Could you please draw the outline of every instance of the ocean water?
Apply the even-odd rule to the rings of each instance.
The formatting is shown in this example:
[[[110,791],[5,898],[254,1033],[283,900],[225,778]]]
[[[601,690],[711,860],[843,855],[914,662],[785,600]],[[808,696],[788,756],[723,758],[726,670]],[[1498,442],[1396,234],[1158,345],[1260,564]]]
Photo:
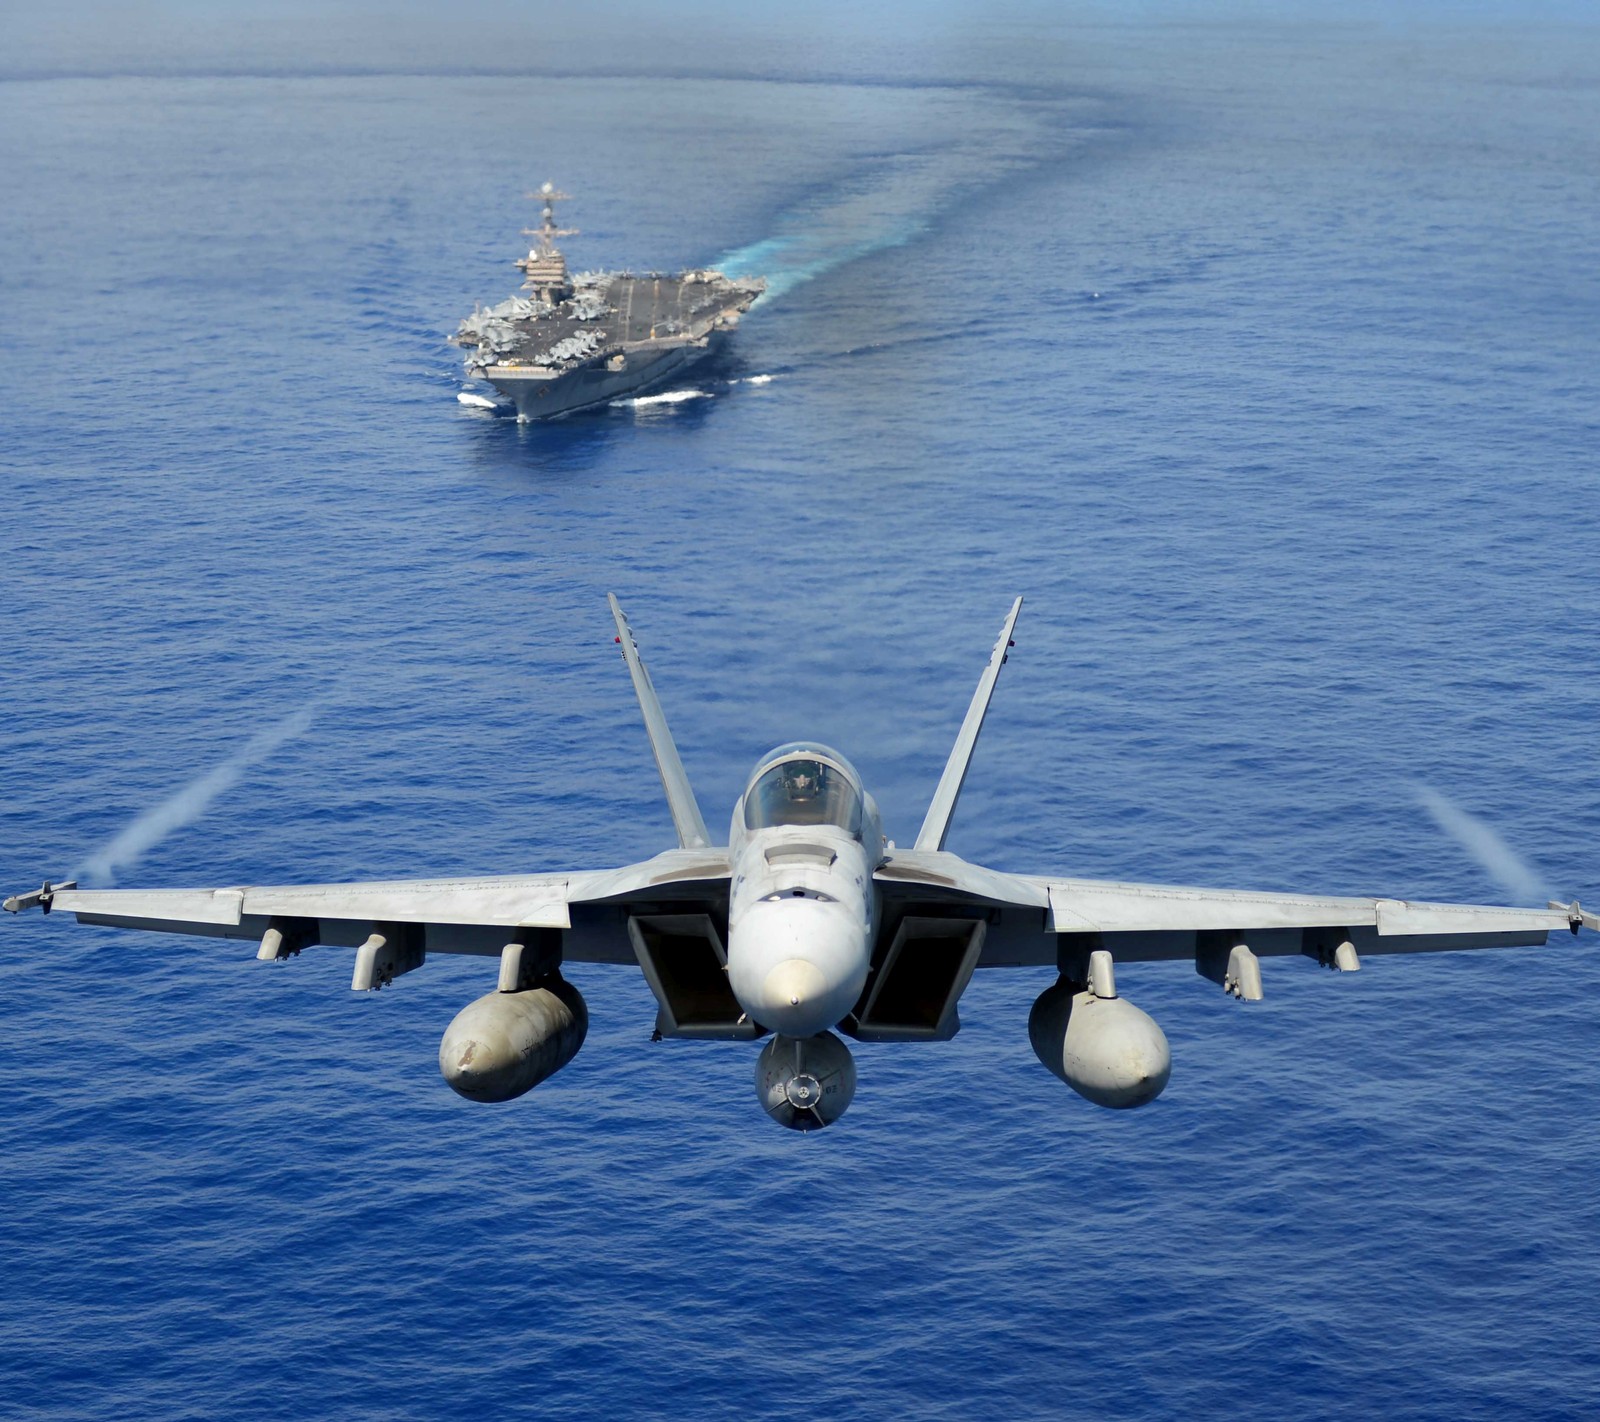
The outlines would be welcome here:
[[[608,866],[666,848],[672,831],[603,598],[622,597],[713,826],[766,746],[802,735],[836,744],[860,766],[896,838],[912,838],[1009,599],[1028,599],[949,845],[999,868],[1230,886],[1489,901],[1600,894],[1600,282],[1600,32],[1558,13],[1217,15],[1174,4],[1137,11],[683,12],[286,15],[266,6],[13,16],[0,72],[0,464],[9,518],[0,572],[0,873],[8,893],[79,869],[122,884],[211,885]],[[1042,973],[979,974],[949,1045],[858,1045],[859,1094],[838,1126],[805,1138],[771,1126],[754,1102],[751,1045],[650,1041],[654,1002],[631,970],[574,967],[592,1029],[572,1066],[516,1104],[471,1106],[438,1080],[437,1037],[495,966],[445,958],[376,995],[352,995],[343,952],[260,966],[247,945],[119,933],[32,914],[0,925],[0,1416],[65,1418],[866,1417],[1564,1418],[1592,1415],[1600,1392],[1600,938],[1553,939],[1545,950],[1377,959],[1354,977],[1268,960],[1265,1002],[1242,1006],[1179,965],[1127,965],[1118,982],[1170,1035],[1172,1085],[1144,1111],[1099,1112],[1038,1067],[1025,1028]],[[570,191],[574,266],[724,264],[773,279],[726,358],[648,401],[541,428],[463,404],[454,322],[513,289],[525,191],[548,178]]]

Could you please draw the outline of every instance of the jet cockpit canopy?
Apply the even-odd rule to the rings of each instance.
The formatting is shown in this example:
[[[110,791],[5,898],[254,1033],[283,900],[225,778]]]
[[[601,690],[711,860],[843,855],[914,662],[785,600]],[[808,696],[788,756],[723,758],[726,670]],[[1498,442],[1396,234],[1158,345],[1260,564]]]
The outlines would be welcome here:
[[[797,742],[777,747],[762,758],[744,796],[745,826],[751,830],[787,825],[832,825],[859,839],[862,832],[863,794],[859,775],[841,754],[820,744]]]

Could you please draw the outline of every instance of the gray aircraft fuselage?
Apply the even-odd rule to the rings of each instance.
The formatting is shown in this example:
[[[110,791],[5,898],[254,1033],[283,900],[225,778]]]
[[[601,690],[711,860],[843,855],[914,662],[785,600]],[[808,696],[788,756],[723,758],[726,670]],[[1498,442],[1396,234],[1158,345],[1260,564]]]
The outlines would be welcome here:
[[[744,1012],[761,1027],[790,1036],[811,1036],[839,1024],[858,1000],[867,979],[879,915],[873,873],[884,860],[885,846],[878,809],[847,760],[827,747],[802,743],[776,749],[759,762],[734,810],[729,836],[729,858],[733,872],[729,903],[728,969],[730,986]]]

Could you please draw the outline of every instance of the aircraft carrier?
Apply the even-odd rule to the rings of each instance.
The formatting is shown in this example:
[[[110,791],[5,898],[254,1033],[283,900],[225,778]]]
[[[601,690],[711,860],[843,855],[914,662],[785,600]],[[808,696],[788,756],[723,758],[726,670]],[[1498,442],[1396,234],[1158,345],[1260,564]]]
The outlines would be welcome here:
[[[677,274],[616,272],[569,273],[554,240],[577,232],[556,227],[554,205],[568,197],[547,183],[530,197],[542,203],[542,225],[524,231],[536,244],[515,265],[526,274],[521,294],[471,314],[451,339],[469,350],[464,362],[468,377],[482,377],[514,402],[520,422],[547,419],[599,406],[657,383],[712,352],[766,287],[762,278],[733,279],[713,270],[688,270]]]

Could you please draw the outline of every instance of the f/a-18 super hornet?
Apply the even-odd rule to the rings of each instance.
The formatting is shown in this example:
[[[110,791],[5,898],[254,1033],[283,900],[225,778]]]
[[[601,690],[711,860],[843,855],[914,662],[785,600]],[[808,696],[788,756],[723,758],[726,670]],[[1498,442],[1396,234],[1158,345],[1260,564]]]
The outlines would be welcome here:
[[[210,889],[84,890],[63,882],[5,900],[6,909],[69,910],[82,923],[259,941],[258,959],[282,961],[318,944],[355,949],[353,989],[376,990],[440,952],[498,959],[497,988],[466,1006],[445,1030],[438,1059],[445,1081],[467,1099],[497,1103],[521,1096],[572,1060],[587,1034],[587,1007],[560,970],[569,962],[638,965],[656,998],[658,1037],[766,1039],[754,1072],[760,1105],[781,1124],[801,1131],[830,1124],[847,1109],[856,1088],[854,1061],[837,1032],[861,1041],[940,1042],[958,1031],[958,1001],[977,967],[1034,967],[1056,972],[1030,1011],[1029,1040],[1043,1065],[1093,1104],[1120,1109],[1153,1101],[1170,1078],[1170,1048],[1158,1024],[1117,992],[1114,961],[1181,960],[1240,1000],[1262,998],[1261,957],[1304,957],[1347,973],[1366,955],[1542,945],[1552,930],[1600,927],[1576,902],[1536,909],[1235,891],[1015,874],[974,865],[943,846],[1022,603],[1011,606],[912,848],[885,841],[877,806],[846,757],[819,743],[782,744],[759,759],[734,807],[725,845],[713,844],[625,615],[613,596],[610,605],[677,832],[678,847],[624,868],[463,879]]]

